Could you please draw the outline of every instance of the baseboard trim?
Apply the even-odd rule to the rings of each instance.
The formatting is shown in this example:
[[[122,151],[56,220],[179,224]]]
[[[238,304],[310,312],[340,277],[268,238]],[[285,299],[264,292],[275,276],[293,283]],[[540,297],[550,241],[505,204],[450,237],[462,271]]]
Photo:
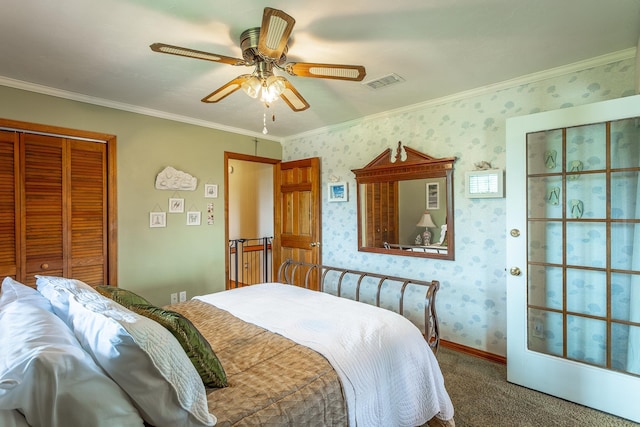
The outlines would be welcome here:
[[[449,349],[484,359],[494,362],[506,365],[507,360],[506,357],[480,350],[470,347],[449,341],[445,340],[440,340],[440,345]]]

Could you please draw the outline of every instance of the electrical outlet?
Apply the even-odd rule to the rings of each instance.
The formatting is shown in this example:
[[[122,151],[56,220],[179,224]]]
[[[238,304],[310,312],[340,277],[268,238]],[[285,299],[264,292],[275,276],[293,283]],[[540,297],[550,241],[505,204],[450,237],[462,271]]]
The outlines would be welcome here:
[[[170,298],[171,304],[176,304],[178,301],[178,294],[176,293],[171,293]]]
[[[533,320],[533,327],[531,333],[532,336],[538,338],[544,338],[544,324],[543,320],[539,317],[534,317]]]
[[[187,296],[186,291],[181,291],[179,294],[179,301],[181,302],[185,302],[187,298]]]

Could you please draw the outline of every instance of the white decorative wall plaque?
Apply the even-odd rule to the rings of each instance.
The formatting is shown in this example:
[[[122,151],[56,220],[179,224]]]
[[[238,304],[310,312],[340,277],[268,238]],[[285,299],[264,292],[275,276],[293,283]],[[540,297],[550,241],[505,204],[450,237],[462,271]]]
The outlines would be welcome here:
[[[197,185],[197,178],[183,171],[180,171],[170,166],[168,166],[156,176],[155,188],[162,190],[171,190],[194,191]]]

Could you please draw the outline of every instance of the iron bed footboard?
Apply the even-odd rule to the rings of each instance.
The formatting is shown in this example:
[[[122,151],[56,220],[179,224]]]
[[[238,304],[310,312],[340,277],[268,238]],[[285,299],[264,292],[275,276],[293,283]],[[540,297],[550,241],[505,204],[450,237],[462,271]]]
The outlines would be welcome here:
[[[338,274],[337,280],[331,282],[337,291],[337,296],[341,297],[342,286],[345,278],[356,280],[355,301],[366,302],[360,300],[360,288],[364,278],[377,279],[376,306],[380,307],[381,291],[385,282],[391,282],[401,284],[399,306],[397,312],[404,317],[404,304],[405,292],[409,284],[426,287],[424,299],[424,328],[422,332],[427,342],[434,352],[437,352],[439,345],[439,329],[435,303],[436,294],[440,285],[438,280],[424,281],[341,268],[295,261],[288,259],[279,266],[277,278],[278,282],[324,291],[327,286],[327,274],[332,272]]]

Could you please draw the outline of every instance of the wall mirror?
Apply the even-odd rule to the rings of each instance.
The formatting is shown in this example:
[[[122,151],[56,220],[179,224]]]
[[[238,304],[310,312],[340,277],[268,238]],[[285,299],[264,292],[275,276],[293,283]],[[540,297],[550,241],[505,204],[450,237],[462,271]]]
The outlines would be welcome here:
[[[359,251],[428,258],[454,260],[453,181],[453,167],[456,157],[435,158],[403,145],[400,141],[397,148],[386,150],[363,168],[351,170],[356,175],[358,206],[358,245]]]

